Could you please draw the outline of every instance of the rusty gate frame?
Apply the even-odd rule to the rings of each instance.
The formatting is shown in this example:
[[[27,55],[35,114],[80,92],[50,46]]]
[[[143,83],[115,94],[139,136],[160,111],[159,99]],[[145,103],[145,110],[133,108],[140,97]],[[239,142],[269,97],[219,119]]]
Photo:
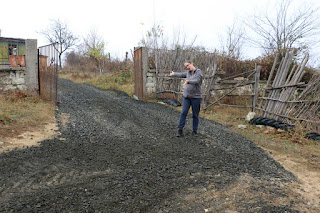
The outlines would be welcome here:
[[[58,86],[58,76],[59,58],[59,54],[58,49],[59,43],[54,43],[47,45],[39,47],[38,48],[38,67],[39,89],[39,93],[41,97],[47,100],[53,101],[53,102],[57,103],[58,99],[57,100]]]
[[[147,71],[148,63],[146,55],[148,54],[146,48],[142,47],[139,47],[134,49],[134,79],[135,83],[134,90],[134,94],[140,99],[141,99],[145,98],[146,92],[145,84],[146,78],[145,80],[145,75]]]

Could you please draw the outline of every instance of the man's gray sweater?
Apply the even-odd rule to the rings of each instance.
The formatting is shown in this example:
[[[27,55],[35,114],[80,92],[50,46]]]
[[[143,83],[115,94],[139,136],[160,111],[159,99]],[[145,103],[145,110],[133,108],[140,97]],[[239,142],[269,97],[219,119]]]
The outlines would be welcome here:
[[[174,72],[174,75],[175,77],[186,78],[186,80],[189,80],[189,83],[185,85],[185,87],[183,93],[183,97],[188,98],[202,98],[201,87],[203,75],[201,70],[197,68],[193,71],[193,74],[191,71],[185,72]]]

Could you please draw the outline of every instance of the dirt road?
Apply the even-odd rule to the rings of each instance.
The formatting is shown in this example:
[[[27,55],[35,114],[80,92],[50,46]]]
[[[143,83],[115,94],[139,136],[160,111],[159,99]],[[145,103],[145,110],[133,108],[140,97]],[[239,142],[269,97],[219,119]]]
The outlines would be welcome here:
[[[40,145],[22,149],[18,149],[0,154],[0,212],[173,212],[316,212],[316,207],[308,207],[301,195],[291,191],[291,187],[297,179],[254,143],[234,133],[224,126],[207,120],[200,119],[200,136],[196,138],[191,136],[191,116],[187,122],[186,135],[182,138],[175,137],[179,112],[164,105],[133,100],[120,92],[103,91],[86,85],[77,84],[61,79],[59,83],[59,97],[61,101],[56,112],[60,134],[54,138],[41,141]]]

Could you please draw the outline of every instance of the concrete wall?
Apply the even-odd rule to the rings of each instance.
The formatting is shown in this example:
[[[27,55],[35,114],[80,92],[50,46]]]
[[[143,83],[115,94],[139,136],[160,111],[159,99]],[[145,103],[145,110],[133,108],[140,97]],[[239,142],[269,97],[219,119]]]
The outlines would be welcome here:
[[[26,62],[25,81],[28,92],[35,94],[38,93],[39,88],[38,71],[38,55],[37,44],[37,40],[33,39],[28,39],[27,38],[25,48],[26,46]]]
[[[25,68],[20,67],[16,68],[12,68],[12,67],[7,66],[5,67],[0,67],[0,89],[7,90],[17,89],[22,90],[26,90],[27,88],[25,82]]]
[[[143,79],[143,95],[144,93],[143,97],[148,97],[149,95],[147,91],[147,87],[145,86],[147,81],[148,65],[148,53],[147,48],[143,47],[142,48],[142,63]]]
[[[154,72],[150,72],[150,70],[148,70],[148,72],[146,74],[146,82],[145,86],[147,95],[149,96],[154,93],[156,93],[156,73]]]

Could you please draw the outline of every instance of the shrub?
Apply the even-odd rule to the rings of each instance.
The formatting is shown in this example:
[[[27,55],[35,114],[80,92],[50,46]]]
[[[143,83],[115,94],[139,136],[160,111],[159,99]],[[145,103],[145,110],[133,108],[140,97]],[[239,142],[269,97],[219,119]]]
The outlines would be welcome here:
[[[133,71],[134,70],[127,68],[123,70],[117,70],[113,72],[113,73],[110,77],[106,78],[106,82],[113,82],[122,85],[130,83],[133,83]]]

